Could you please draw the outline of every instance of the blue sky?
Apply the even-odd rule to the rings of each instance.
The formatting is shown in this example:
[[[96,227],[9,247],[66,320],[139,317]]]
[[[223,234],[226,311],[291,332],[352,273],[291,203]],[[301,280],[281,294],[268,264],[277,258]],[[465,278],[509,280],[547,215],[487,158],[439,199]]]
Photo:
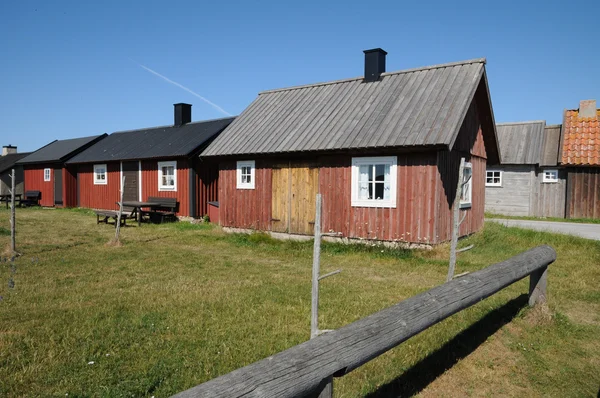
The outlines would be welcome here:
[[[485,57],[496,122],[542,119],[560,124],[564,108],[577,108],[580,99],[600,99],[599,60],[600,2],[594,0],[578,2],[539,1],[499,2],[421,1],[413,2],[391,1],[304,1],[118,2],[22,1],[0,2],[0,138],[0,144],[18,145],[20,151],[35,150],[49,141],[173,123],[173,102],[191,102],[193,121],[222,117],[226,114],[182,88],[163,79],[141,66],[151,69],[216,104],[227,113],[239,114],[262,90],[359,76],[363,74],[363,49],[380,47],[388,51],[387,71]]]

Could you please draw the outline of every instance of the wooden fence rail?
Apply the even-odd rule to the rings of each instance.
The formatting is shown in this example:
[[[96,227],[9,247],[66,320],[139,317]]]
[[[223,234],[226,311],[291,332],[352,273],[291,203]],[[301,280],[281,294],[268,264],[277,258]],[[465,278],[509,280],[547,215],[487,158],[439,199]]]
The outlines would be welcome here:
[[[284,397],[317,396],[331,375],[339,377],[366,363],[413,336],[452,315],[471,306],[523,278],[530,276],[529,305],[545,301],[546,295],[547,266],[556,260],[556,252],[550,246],[542,245],[499,263],[436,287],[336,330],[322,335],[269,357],[177,394],[176,397]]]

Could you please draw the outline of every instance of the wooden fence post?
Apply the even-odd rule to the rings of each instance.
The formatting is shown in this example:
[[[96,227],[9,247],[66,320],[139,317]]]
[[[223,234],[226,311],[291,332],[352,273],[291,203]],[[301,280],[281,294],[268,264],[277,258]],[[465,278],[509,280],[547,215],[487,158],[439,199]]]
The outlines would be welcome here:
[[[114,241],[115,243],[119,243],[120,235],[120,230],[121,220],[123,208],[123,200],[124,190],[125,176],[122,177],[120,193],[119,210],[118,215],[116,221],[116,228]]]
[[[11,230],[11,254],[16,254],[16,224],[15,203],[15,198],[16,194],[15,187],[15,177],[16,179],[15,169],[12,169],[11,180],[11,214],[10,218]]]
[[[464,167],[465,163],[465,158],[461,158],[459,169],[457,189],[454,202],[453,211],[453,223],[451,240],[451,244],[449,266],[446,282],[450,282],[454,277],[456,261],[456,251],[458,240],[460,225],[459,217],[460,213],[460,200],[462,192]]]
[[[548,266],[539,270],[535,271],[530,275],[529,296],[529,306],[533,307],[537,304],[546,303],[546,298],[547,278]]]
[[[318,318],[319,294],[320,266],[321,234],[321,220],[322,198],[322,194],[316,194],[316,210],[314,228],[314,245],[313,256],[312,279],[311,304],[311,340],[319,335]],[[319,398],[331,398],[333,394],[333,377],[331,376],[323,380],[316,395]]]

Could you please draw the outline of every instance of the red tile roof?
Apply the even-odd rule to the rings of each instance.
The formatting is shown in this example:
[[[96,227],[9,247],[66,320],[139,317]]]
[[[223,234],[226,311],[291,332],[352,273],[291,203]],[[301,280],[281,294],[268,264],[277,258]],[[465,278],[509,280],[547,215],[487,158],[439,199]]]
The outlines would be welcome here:
[[[561,162],[566,165],[600,165],[600,109],[597,109],[595,118],[580,118],[578,110],[569,110],[565,111],[563,126],[562,159]]]

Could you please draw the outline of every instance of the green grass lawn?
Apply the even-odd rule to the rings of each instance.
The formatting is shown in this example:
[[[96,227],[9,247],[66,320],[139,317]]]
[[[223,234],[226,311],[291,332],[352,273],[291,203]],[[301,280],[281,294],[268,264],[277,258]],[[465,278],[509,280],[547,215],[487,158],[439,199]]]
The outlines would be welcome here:
[[[305,341],[309,338],[312,242],[274,241],[263,235],[229,235],[210,225],[177,224],[129,226],[122,230],[122,247],[106,246],[114,233],[114,227],[96,224],[94,213],[78,210],[17,209],[17,249],[23,254],[13,262],[3,256],[0,270],[0,396],[146,396],[165,397]],[[545,242],[558,251],[558,260],[549,268],[548,307],[531,310],[525,307],[528,281],[524,280],[433,327],[335,382],[335,397],[440,396],[490,396],[567,397],[596,396],[600,385],[600,243],[573,237],[509,228],[489,222],[484,231],[459,244],[476,244],[473,250],[459,254],[457,273],[477,270]],[[333,330],[444,282],[447,269],[447,245],[428,251],[399,251],[373,247],[324,244],[322,252],[322,273],[342,268],[342,273],[321,282],[320,328]],[[0,210],[0,249],[9,248],[9,211]]]
[[[504,219],[528,220],[541,221],[566,222],[571,223],[579,223],[600,224],[600,219],[578,218],[570,218],[544,217],[522,216],[511,216],[491,213],[485,212],[485,218]]]

